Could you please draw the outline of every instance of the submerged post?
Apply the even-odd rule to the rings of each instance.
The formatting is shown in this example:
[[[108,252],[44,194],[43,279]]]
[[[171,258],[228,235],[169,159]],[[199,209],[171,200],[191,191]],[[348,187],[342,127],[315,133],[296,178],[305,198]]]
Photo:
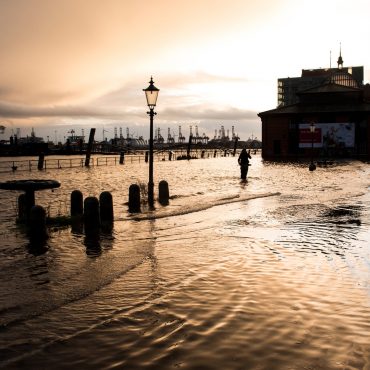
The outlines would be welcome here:
[[[162,180],[159,183],[159,195],[158,199],[161,204],[163,205],[167,205],[169,202],[169,186],[167,182],[168,181]]]
[[[74,190],[71,194],[71,202],[70,209],[71,221],[72,231],[75,232],[82,233],[83,207],[83,196],[82,192],[78,190]]]
[[[105,191],[100,194],[99,200],[100,206],[100,218],[101,226],[103,231],[108,232],[112,231],[113,227],[114,218],[113,205],[113,199],[111,193],[107,191]]]
[[[237,148],[238,138],[237,136],[235,139],[234,146],[233,155],[235,158]]]
[[[29,234],[31,243],[41,243],[47,240],[49,236],[48,235],[46,224],[46,211],[42,206],[36,205],[31,208],[29,223]]]
[[[74,190],[71,194],[71,217],[82,216],[83,214],[83,196],[82,192],[78,190]]]
[[[99,240],[100,226],[100,221],[99,202],[96,197],[87,197],[84,202],[84,222],[85,234],[87,238]]]
[[[18,221],[22,223],[25,223],[27,219],[27,209],[26,196],[25,194],[21,194],[18,198]]]
[[[187,151],[187,159],[190,159],[191,146],[192,142],[192,135],[190,135],[189,138],[188,146]]]
[[[124,159],[125,153],[124,151],[121,151],[120,154],[119,164],[123,164],[124,163]]]
[[[90,131],[89,139],[86,153],[85,164],[86,167],[89,167],[90,163],[90,159],[93,146],[95,132],[95,128],[91,128]]]
[[[39,155],[38,162],[38,170],[43,170],[44,162],[44,157],[45,157],[44,153],[40,153]]]
[[[135,184],[131,184],[129,188],[129,212],[134,213],[139,212],[141,211],[140,202],[140,189],[139,185]]]

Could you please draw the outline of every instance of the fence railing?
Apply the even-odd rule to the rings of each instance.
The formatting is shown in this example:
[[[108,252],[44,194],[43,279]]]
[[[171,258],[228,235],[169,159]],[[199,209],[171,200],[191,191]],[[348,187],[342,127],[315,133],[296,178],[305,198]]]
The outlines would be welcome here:
[[[60,158],[46,157],[43,161],[42,170],[74,168],[85,166],[85,157],[81,157],[75,158],[71,156],[70,158]],[[39,163],[39,159],[31,159],[27,160],[0,160],[0,173],[16,171],[27,171],[38,170]],[[91,157],[89,163],[90,167],[117,165],[120,163],[120,156],[111,156]],[[154,153],[154,161],[175,160],[187,154],[187,150],[177,150],[175,151],[163,151]],[[192,150],[190,155],[194,158],[205,158],[226,155],[226,151],[222,150],[213,150]],[[145,153],[141,154],[127,154],[124,158],[124,163],[137,163],[146,162],[146,158]],[[227,155],[231,155],[229,151]]]

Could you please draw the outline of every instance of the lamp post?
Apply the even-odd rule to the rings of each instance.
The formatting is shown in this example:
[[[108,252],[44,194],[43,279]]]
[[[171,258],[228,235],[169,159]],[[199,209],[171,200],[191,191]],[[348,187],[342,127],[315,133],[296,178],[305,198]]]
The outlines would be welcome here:
[[[316,169],[316,165],[313,162],[313,146],[314,140],[315,126],[314,122],[311,122],[310,126],[311,140],[311,161],[309,166],[309,170],[312,171],[314,171]]]
[[[148,201],[149,207],[154,208],[154,193],[153,170],[153,123],[154,115],[156,115],[156,112],[154,112],[154,107],[156,106],[156,102],[158,97],[159,89],[155,87],[152,77],[147,88],[143,90],[145,93],[149,110],[147,113],[150,117],[150,128],[149,151],[149,171],[148,194]]]

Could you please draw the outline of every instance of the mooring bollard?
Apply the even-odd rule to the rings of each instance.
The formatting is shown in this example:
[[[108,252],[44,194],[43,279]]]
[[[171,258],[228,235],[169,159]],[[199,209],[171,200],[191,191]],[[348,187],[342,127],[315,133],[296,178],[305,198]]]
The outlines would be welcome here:
[[[78,190],[74,190],[71,194],[71,209],[70,207],[71,216],[72,218],[77,217],[82,217],[83,215],[83,196],[82,192]]]
[[[111,193],[107,191],[105,191],[100,194],[99,200],[100,206],[100,218],[101,226],[103,231],[108,232],[112,231],[114,219],[113,204],[113,199]]]
[[[168,160],[171,161],[172,159],[172,151],[169,151],[169,155]]]
[[[131,184],[129,188],[129,212],[133,213],[137,212],[141,212],[140,199],[140,189],[139,185],[135,184]]]
[[[146,151],[145,154],[145,161],[147,164],[149,156],[149,151]]]
[[[159,183],[159,195],[158,199],[161,204],[163,205],[167,205],[169,202],[169,187],[167,181],[163,180],[162,179]]]
[[[25,223],[27,219],[28,215],[27,214],[27,202],[25,193],[18,196],[18,221],[22,223]]]
[[[97,197],[87,197],[84,201],[84,223],[85,233],[86,237],[95,239],[99,239],[100,227],[99,203]]]
[[[72,232],[82,233],[82,229],[83,209],[83,196],[82,192],[78,190],[74,190],[71,194],[71,204],[70,209]]]
[[[215,150],[214,153],[214,159],[217,155],[217,150]]]
[[[38,162],[38,170],[43,170],[44,162],[44,153],[40,153],[39,155]]]
[[[49,238],[46,225],[46,212],[42,206],[36,205],[31,208],[29,223],[29,234],[31,243],[38,243],[43,242]]]
[[[123,164],[124,162],[124,158],[125,154],[124,151],[121,151],[120,154],[119,164]]]
[[[202,160],[205,156],[205,150],[202,150],[201,155]]]

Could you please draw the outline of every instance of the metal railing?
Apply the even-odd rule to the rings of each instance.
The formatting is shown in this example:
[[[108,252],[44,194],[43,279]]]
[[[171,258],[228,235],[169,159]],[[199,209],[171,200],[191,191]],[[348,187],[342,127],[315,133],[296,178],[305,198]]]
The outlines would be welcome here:
[[[76,168],[85,166],[85,157],[81,157],[75,158],[71,156],[70,158],[54,158],[51,156],[45,158],[42,163],[42,170]],[[34,158],[27,160],[0,160],[0,173],[16,171],[27,171],[38,170],[39,164],[39,159]],[[184,157],[187,153],[187,149],[179,149],[181,150],[170,151],[166,150],[154,152],[154,161],[175,160],[180,157]],[[90,158],[90,167],[116,165],[120,163],[120,155],[109,155],[111,156],[93,157]],[[217,157],[226,155],[226,151],[214,149],[208,150],[202,150],[196,149],[191,151],[191,158],[204,158]],[[146,158],[145,153],[140,154],[126,154],[124,158],[124,163],[146,163]],[[229,151],[227,155],[231,155]]]

